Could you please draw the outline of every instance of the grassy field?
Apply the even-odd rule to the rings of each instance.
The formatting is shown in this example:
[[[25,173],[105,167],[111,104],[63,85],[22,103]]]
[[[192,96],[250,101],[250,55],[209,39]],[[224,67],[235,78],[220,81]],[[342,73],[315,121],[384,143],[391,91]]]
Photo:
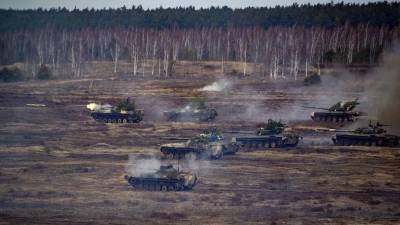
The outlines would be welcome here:
[[[309,119],[310,110],[301,109],[301,105],[310,104],[333,95],[338,90],[324,87],[310,87],[305,90],[301,81],[273,81],[266,79],[234,79],[230,81],[229,87],[220,92],[203,92],[201,88],[214,82],[213,78],[185,78],[152,80],[122,76],[111,79],[101,76],[94,78],[89,76],[82,79],[21,82],[0,85],[0,224],[338,224],[400,224],[400,148],[356,147],[334,147],[329,140],[331,134],[319,134],[303,128],[318,127],[334,128],[338,125],[312,123]],[[222,160],[196,160],[196,171],[200,180],[191,192],[155,192],[134,190],[123,178],[129,154],[139,159],[157,158],[166,163],[175,161],[163,159],[158,144],[168,143],[167,137],[189,137],[208,127],[218,127],[225,131],[240,130],[253,131],[257,123],[271,117],[284,119],[305,138],[296,148],[262,150],[244,150],[235,155],[226,157]],[[128,96],[135,98],[137,105],[145,111],[144,120],[138,124],[104,124],[94,121],[84,107],[91,101],[116,104],[120,99]],[[195,96],[206,97],[210,106],[217,109],[219,116],[212,123],[168,122],[161,115],[162,110],[185,105]],[[359,95],[362,90],[356,85],[341,92],[343,97],[351,98]],[[30,107],[25,104],[43,103],[47,107]],[[183,169],[188,162],[181,162]]]

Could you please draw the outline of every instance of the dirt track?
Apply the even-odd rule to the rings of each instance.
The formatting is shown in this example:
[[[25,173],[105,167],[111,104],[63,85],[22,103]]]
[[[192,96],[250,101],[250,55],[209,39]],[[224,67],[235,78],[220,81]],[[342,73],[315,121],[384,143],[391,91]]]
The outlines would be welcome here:
[[[311,102],[323,92],[329,96],[331,90],[312,88],[305,93],[300,82],[280,82],[276,83],[247,80],[238,80],[229,91],[221,93],[205,93],[197,90],[212,80],[118,80],[82,80],[0,84],[0,224],[172,224],[347,224],[400,224],[400,148],[348,147],[336,147],[329,144],[329,134],[317,134],[301,130],[305,141],[296,148],[284,150],[279,149],[244,151],[219,161],[198,161],[200,182],[191,192],[171,193],[134,191],[123,178],[125,165],[130,154],[140,158],[161,157],[157,145],[167,142],[164,138],[171,136],[188,137],[205,128],[216,126],[225,131],[240,130],[251,131],[258,121],[272,115],[290,119],[299,118],[290,123],[294,126],[326,126],[308,121],[308,111],[299,109],[296,113],[301,116],[282,114],[284,110],[293,110],[292,105]],[[115,103],[120,99],[128,96],[135,97],[139,107],[144,109],[146,115],[142,123],[125,125],[96,123],[88,115],[84,106],[91,101]],[[184,104],[194,96],[207,96],[210,105],[219,111],[218,119],[212,123],[166,123],[161,116],[160,110]],[[255,116],[246,111],[249,105],[256,105],[257,112],[265,106],[266,114],[249,122],[244,120]],[[358,95],[357,88],[343,94],[350,98]],[[26,107],[30,103],[43,103],[48,107]],[[317,139],[328,140],[315,144],[311,140]]]

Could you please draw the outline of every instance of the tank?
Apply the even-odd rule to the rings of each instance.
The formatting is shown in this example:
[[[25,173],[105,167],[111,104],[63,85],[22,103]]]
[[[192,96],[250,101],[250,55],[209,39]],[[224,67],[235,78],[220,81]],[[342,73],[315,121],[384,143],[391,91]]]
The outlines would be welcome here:
[[[364,114],[360,112],[353,111],[355,107],[359,104],[358,99],[356,99],[352,101],[340,101],[328,108],[311,107],[305,106],[303,107],[306,108],[317,109],[326,110],[324,111],[316,112],[312,112],[311,115],[311,119],[317,121],[343,122],[348,121],[354,121],[354,119]]]
[[[163,114],[168,121],[200,121],[202,122],[214,120],[218,115],[217,111],[215,109],[207,107],[204,100],[195,100],[185,107],[180,109],[167,111],[164,111]]]
[[[160,169],[152,173],[144,174],[140,176],[133,176],[125,175],[125,178],[131,186],[132,186],[136,189],[142,190],[157,191],[178,191],[191,190],[196,184],[198,179],[196,175],[190,172],[184,172],[177,170],[171,165],[167,165],[165,166],[160,166]]]
[[[232,142],[242,147],[257,148],[279,148],[292,147],[297,146],[301,137],[293,132],[289,129],[286,129],[286,125],[283,122],[270,119],[267,122],[259,125],[255,135],[250,135],[235,137],[232,138]],[[242,132],[233,132],[236,133],[249,134]]]
[[[93,119],[100,122],[109,123],[139,123],[143,118],[143,111],[136,109],[134,101],[133,103],[128,97],[125,101],[121,101],[116,107],[108,104],[103,105],[94,103],[87,104],[87,108],[92,112],[90,114]]]
[[[321,83],[321,79],[320,75],[317,74],[317,73],[313,73],[310,75],[305,77],[304,79],[304,83],[307,87],[308,86],[316,84]]]
[[[399,145],[399,136],[388,134],[386,134],[386,130],[381,127],[387,126],[389,125],[384,125],[379,123],[373,124],[370,121],[368,127],[361,127],[354,130],[337,130],[335,135],[332,138],[334,145],[350,145],[373,146],[380,146],[395,147]]]
[[[224,155],[234,154],[238,151],[239,147],[236,143],[229,143],[225,142],[223,137],[218,130],[214,129],[204,131],[198,135],[190,139],[185,142],[165,144],[161,145],[160,150],[164,155],[168,156],[172,156],[176,158],[183,158],[189,156],[193,156],[197,159],[201,158],[216,159],[222,159]]]

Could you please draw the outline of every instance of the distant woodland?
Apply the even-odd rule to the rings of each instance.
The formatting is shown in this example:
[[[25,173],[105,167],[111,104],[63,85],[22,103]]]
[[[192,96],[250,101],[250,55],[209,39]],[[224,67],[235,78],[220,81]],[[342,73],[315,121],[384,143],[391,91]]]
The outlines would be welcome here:
[[[117,73],[119,61],[128,61],[133,65],[131,73],[134,77],[140,70],[144,74],[155,76],[173,76],[174,62],[179,60],[200,61],[220,61],[222,73],[226,61],[242,62],[241,74],[246,75],[248,62],[262,65],[263,74],[273,77],[284,76],[295,77],[309,65],[316,67],[326,64],[375,64],[379,61],[382,51],[400,39],[400,2],[381,2],[364,4],[339,4],[295,5],[285,7],[232,9],[227,7],[202,9],[186,8],[162,8],[145,10],[140,7],[96,10],[92,9],[74,10],[70,11],[64,8],[27,10],[0,10],[0,65],[11,64],[20,62],[31,65],[30,69],[32,74],[37,72],[41,65],[47,65],[53,69],[63,66],[71,77],[80,77],[82,64],[92,61],[113,61],[113,71]]]

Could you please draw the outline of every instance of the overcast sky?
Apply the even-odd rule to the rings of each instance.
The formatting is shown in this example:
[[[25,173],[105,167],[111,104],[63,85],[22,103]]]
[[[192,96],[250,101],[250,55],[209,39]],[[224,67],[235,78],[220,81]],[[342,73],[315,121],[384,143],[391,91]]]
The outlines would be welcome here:
[[[75,7],[80,8],[110,8],[108,7],[117,8],[125,5],[128,9],[133,5],[142,5],[143,8],[156,8],[160,6],[165,7],[177,7],[181,6],[185,7],[190,6],[194,6],[197,8],[201,7],[206,8],[212,6],[224,6],[226,5],[232,8],[241,8],[249,6],[265,6],[286,5],[290,5],[297,1],[298,4],[309,3],[313,4],[318,3],[327,3],[332,1],[330,0],[297,0],[299,1],[287,0],[284,1],[280,0],[0,0],[0,8],[15,8],[19,9],[36,8],[40,7],[45,8],[50,8],[65,7],[71,9]],[[377,2],[372,0],[343,0],[345,3],[350,2],[360,3],[373,2]],[[341,2],[342,0],[335,0],[332,2]],[[389,0],[389,2],[395,1],[397,0]]]

